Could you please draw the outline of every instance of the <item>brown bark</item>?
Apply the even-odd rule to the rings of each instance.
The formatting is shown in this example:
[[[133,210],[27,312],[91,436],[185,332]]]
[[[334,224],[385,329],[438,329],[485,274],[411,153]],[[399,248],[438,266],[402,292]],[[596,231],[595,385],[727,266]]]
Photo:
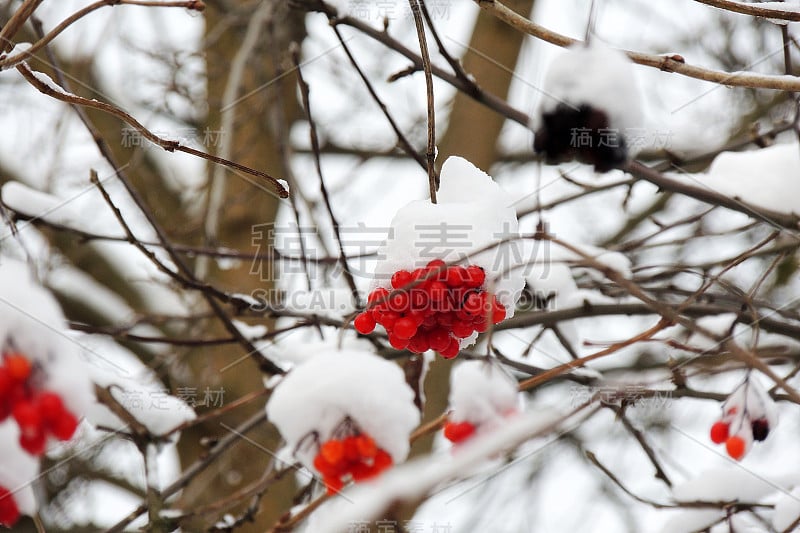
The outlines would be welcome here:
[[[482,10],[477,19],[467,50],[462,59],[463,68],[473,76],[482,89],[503,99],[507,98],[524,37],[521,32],[509,31],[506,24]],[[460,91],[454,99],[447,131],[439,144],[439,154],[437,159],[441,164],[449,155],[459,155],[468,159],[479,168],[486,171],[499,158],[497,140],[505,118]],[[533,8],[534,0],[515,0],[506,2],[508,7],[519,13],[527,15]]]
[[[273,107],[278,101],[284,104],[285,130],[299,112],[295,92],[295,77],[287,76],[275,81],[276,76],[287,67],[289,43],[303,38],[303,17],[288,13],[283,2],[275,0],[274,24],[268,21],[261,30],[258,43],[247,64],[238,94],[242,100],[235,105],[234,131],[220,131],[222,99],[233,59],[241,45],[251,13],[220,11],[221,4],[210,4],[205,13],[207,24],[208,128],[233,137],[231,160],[279,177],[284,175],[275,130]],[[181,506],[187,510],[225,498],[259,479],[273,460],[270,454],[278,449],[281,440],[274,430],[266,424],[247,435],[254,442],[240,442],[196,478],[182,494]],[[273,223],[278,206],[277,197],[254,185],[253,180],[227,171],[223,206],[219,226],[216,244],[244,251],[255,251],[253,237],[268,236],[262,225]],[[263,377],[253,361],[239,346],[205,348],[188,354],[184,361],[191,371],[191,386],[201,390],[207,386],[215,389],[224,388],[226,401],[231,401],[263,388]],[[274,280],[262,273],[272,272],[268,265],[242,264],[230,269],[222,269],[213,261],[205,277],[209,283],[226,290],[249,294],[256,290],[270,290]],[[182,465],[190,464],[205,451],[200,439],[207,436],[227,433],[221,422],[233,427],[265,406],[260,400],[184,434],[179,445]],[[236,530],[245,531],[263,531],[289,508],[294,491],[292,476],[286,476],[282,482],[271,488],[261,502],[261,509],[254,522]],[[184,530],[202,530],[220,517],[212,514],[183,523]],[[232,515],[242,511],[250,501],[248,497],[243,504],[231,510]],[[243,1],[231,3],[236,9],[253,4]],[[215,324],[209,334],[224,334],[219,326]],[[270,242],[256,243],[264,249]],[[208,176],[213,175],[213,168],[209,168]]]

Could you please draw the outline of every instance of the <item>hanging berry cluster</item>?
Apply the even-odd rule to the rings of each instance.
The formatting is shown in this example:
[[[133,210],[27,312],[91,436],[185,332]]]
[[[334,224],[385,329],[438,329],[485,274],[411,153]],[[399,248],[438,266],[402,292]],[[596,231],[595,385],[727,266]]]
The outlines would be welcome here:
[[[764,441],[777,423],[777,418],[773,401],[768,395],[755,381],[750,381],[749,377],[723,402],[721,418],[713,424],[710,430],[710,439],[717,444],[725,444],[726,451],[730,457],[738,461],[742,459],[750,450],[754,441]]]
[[[390,344],[397,350],[406,349],[415,353],[422,353],[430,349],[437,351],[445,358],[454,358],[460,350],[460,340],[469,337],[475,332],[481,333],[487,330],[490,323],[497,324],[505,318],[506,310],[496,297],[485,290],[486,274],[481,267],[473,265],[465,267],[458,265],[448,267],[444,261],[436,259],[413,271],[401,270],[393,274],[391,281],[393,292],[381,287],[373,290],[368,299],[369,307],[355,318],[354,325],[358,333],[369,334],[380,324],[388,331]]]
[[[378,447],[372,438],[365,434],[349,435],[341,439],[333,438],[325,442],[321,445],[313,463],[318,472],[322,475],[329,494],[337,493],[349,480],[356,482],[377,476],[393,464],[391,456],[384,450]]]
[[[22,448],[32,455],[40,455],[44,453],[48,436],[52,436],[61,441],[69,440],[74,434],[79,421],[64,405],[60,396],[52,392],[37,388],[36,370],[27,357],[15,352],[3,352],[0,370],[0,423],[11,415],[20,428],[19,444]]]

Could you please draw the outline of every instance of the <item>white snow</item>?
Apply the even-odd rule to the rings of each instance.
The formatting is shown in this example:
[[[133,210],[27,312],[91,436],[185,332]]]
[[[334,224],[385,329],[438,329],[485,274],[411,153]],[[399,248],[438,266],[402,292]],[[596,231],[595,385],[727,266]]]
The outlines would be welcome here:
[[[724,518],[724,514],[721,510],[711,509],[684,509],[677,513],[666,522],[660,531],[664,533],[704,531],[708,527]]]
[[[301,364],[321,353],[341,348],[350,350],[365,351],[374,351],[373,345],[363,337],[358,337],[355,331],[327,326],[321,326],[322,338],[316,328],[299,328],[282,334],[275,340],[260,341],[256,342],[256,346],[263,355],[269,359],[285,366],[291,366]],[[275,329],[282,329],[292,326],[298,321],[294,318],[282,317],[276,321]],[[271,383],[266,386],[271,387]]]
[[[174,395],[148,370],[143,367],[136,372],[125,375],[107,365],[91,365],[91,378],[101,387],[111,387],[111,393],[115,400],[153,435],[163,435],[183,423],[196,418],[195,412],[186,402]],[[128,429],[128,423],[121,420],[104,405],[96,402],[87,417],[93,424],[118,430]]]
[[[569,48],[554,59],[546,76],[543,88],[540,113],[534,114],[533,130],[539,129],[540,114],[552,111],[561,103],[576,107],[585,104],[605,111],[609,119],[609,128],[620,130],[623,135],[628,128],[639,128],[643,126],[642,96],[633,68],[633,64],[622,51],[593,44],[587,47],[581,44]]]
[[[41,367],[44,388],[59,394],[70,411],[80,418],[85,414],[93,400],[92,385],[88,377],[85,364],[78,355],[77,346],[69,336],[65,317],[54,297],[34,280],[27,266],[21,262],[0,256],[0,347],[5,349],[11,347]]]
[[[66,91],[59,85],[48,75],[42,72],[31,69],[30,70],[35,78],[45,85],[50,89],[57,93],[64,95],[71,96],[76,96]],[[30,68],[25,62],[24,64]]]
[[[389,288],[391,275],[401,269],[411,270],[422,267],[435,258],[450,262],[480,265],[487,273],[487,284],[506,310],[508,318],[512,317],[524,283],[522,271],[513,268],[522,253],[522,244],[518,237],[518,223],[513,205],[515,200],[500,188],[490,176],[461,157],[451,156],[443,164],[437,205],[427,201],[415,201],[400,209],[392,220],[389,237],[378,253],[380,260],[376,268],[373,285]]]
[[[69,203],[53,195],[39,191],[19,182],[10,181],[4,184],[0,193],[4,204],[14,211],[29,217],[41,218],[47,222],[79,228],[83,215]]]
[[[520,406],[517,382],[497,364],[483,361],[467,361],[456,365],[451,376],[451,387],[449,400],[452,411],[450,419],[455,422],[467,421],[483,428],[492,428],[507,416],[517,411]]]
[[[723,413],[727,412],[730,407],[737,406],[737,414],[744,416],[745,414],[751,420],[763,418],[767,420],[770,431],[774,430],[778,423],[778,411],[775,403],[764,388],[761,385],[758,378],[751,375],[749,379],[736,389],[722,405]],[[736,426],[735,422],[732,427]]]
[[[795,487],[791,492],[782,494],[776,503],[772,520],[772,524],[775,530],[780,531],[784,531],[800,517],[800,487]]]
[[[521,443],[546,434],[554,430],[558,420],[564,416],[551,411],[544,411],[534,414],[526,414],[516,417],[494,432],[479,435],[465,443],[458,454],[435,454],[420,458],[392,469],[376,480],[345,488],[343,498],[335,498],[313,515],[306,530],[316,533],[337,533],[347,530],[348,524],[380,518],[382,513],[392,505],[404,501],[415,502],[429,494],[437,487],[448,481],[460,479],[474,471],[474,467],[506,450],[513,449]]]
[[[310,316],[315,315],[335,319],[340,319],[355,312],[352,293],[349,289],[328,287],[323,289],[317,289],[309,291],[301,290],[293,290],[288,293],[283,304],[286,310]]]
[[[13,493],[13,497],[21,513],[29,515],[35,514],[37,507],[35,496],[32,485],[39,473],[39,463],[38,459],[28,454],[18,445],[19,429],[16,423],[10,418],[0,424],[0,476],[0,486]]]
[[[680,180],[694,186],[699,186],[758,207],[785,213],[800,214],[800,180],[796,178],[800,172],[800,145],[796,142],[776,144],[766,148],[742,152],[723,152],[715,158],[707,172],[696,174],[674,173],[670,174],[671,178]]]
[[[756,474],[736,465],[703,471],[696,477],[674,486],[672,490],[674,498],[678,501],[686,502],[699,501],[731,501],[736,500],[749,503],[758,502],[766,496],[777,491],[784,489],[785,480],[773,480],[761,473]]]
[[[773,10],[777,12],[790,13],[800,13],[800,0],[782,0],[784,1],[764,2],[758,2],[756,7],[760,8]],[[782,25],[787,25],[790,21],[780,18],[764,17],[769,21],[775,24]],[[731,0],[735,3],[749,7],[753,7],[753,3],[744,3]]]
[[[395,364],[365,351],[328,349],[292,370],[274,390],[266,407],[268,418],[277,427],[290,449],[295,450],[295,457],[311,469],[317,450],[312,437],[315,431],[320,443],[329,439],[336,428],[348,416],[364,432],[373,438],[378,446],[388,452],[397,464],[408,456],[410,432],[419,424],[420,416],[413,402],[414,394],[405,381],[403,371]]]
[[[6,57],[12,57],[12,56],[26,52],[31,48],[32,44],[29,42],[19,42],[14,44],[14,46],[7,52],[5,54]]]

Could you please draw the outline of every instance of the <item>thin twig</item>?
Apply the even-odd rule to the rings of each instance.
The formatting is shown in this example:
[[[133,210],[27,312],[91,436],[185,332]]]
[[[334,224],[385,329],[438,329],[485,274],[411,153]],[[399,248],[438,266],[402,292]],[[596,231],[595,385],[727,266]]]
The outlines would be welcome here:
[[[45,95],[73,105],[93,108],[112,115],[120,119],[138,131],[146,139],[169,152],[180,151],[215,163],[233,168],[240,171],[263,179],[271,183],[277,194],[282,198],[286,198],[289,194],[280,181],[270,175],[263,172],[229,160],[203,152],[181,144],[177,141],[164,139],[154,134],[140,123],[131,115],[117,107],[100,101],[87,99],[68,92],[64,92],[56,90],[38,78],[26,63],[20,63],[16,68],[28,82]]]
[[[420,2],[425,0],[409,0],[415,23],[421,54],[426,86],[427,116],[427,168],[429,183],[430,199],[433,204],[437,203],[436,194],[439,182],[435,167],[436,150],[435,129],[435,106],[431,65],[424,25],[421,13]]]

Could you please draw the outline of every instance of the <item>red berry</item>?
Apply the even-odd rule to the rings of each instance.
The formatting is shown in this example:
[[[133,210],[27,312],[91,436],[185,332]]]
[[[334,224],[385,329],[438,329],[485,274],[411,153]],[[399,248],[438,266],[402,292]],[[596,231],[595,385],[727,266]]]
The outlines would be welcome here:
[[[737,436],[732,436],[727,439],[726,444],[726,449],[729,456],[737,461],[741,459],[745,454],[746,450],[746,446],[745,442],[741,437]]]
[[[724,442],[728,439],[729,433],[729,424],[719,421],[712,425],[710,432],[710,437],[712,441],[716,444],[720,444]]]
[[[425,318],[420,326],[422,328],[431,329],[438,325],[437,317],[435,315],[431,315],[426,317]]]
[[[361,457],[357,444],[357,437],[353,436],[349,436],[343,440],[344,459],[349,463],[353,463],[359,461]]]
[[[402,339],[392,332],[388,337],[390,345],[394,348],[398,350],[402,350],[406,348],[409,344],[409,339]]]
[[[449,268],[448,267],[445,278],[446,284],[450,287],[459,287],[465,284],[468,277],[468,272],[464,267],[460,266],[453,266]]]
[[[410,305],[412,310],[416,312],[421,312],[426,311],[429,307],[431,298],[427,286],[425,287],[415,287],[410,290]]]
[[[475,433],[476,427],[471,423],[467,421],[461,422],[447,422],[444,427],[444,437],[454,443],[459,443],[464,441]]]
[[[458,321],[456,313],[451,311],[451,312],[442,313],[438,314],[436,318],[438,324],[442,326],[446,329],[453,327]]]
[[[399,291],[401,292],[396,292],[391,295],[388,301],[388,309],[395,312],[402,313],[408,311],[410,307],[411,301],[410,293],[405,291]]]
[[[400,339],[411,339],[417,331],[418,326],[413,318],[405,317],[397,320],[394,326],[392,333]]]
[[[470,316],[478,316],[481,314],[483,305],[483,300],[479,294],[475,292],[473,292],[467,295],[462,308],[463,312]]]
[[[344,483],[340,477],[324,477],[323,480],[325,484],[329,495],[338,493],[343,487]]]
[[[446,276],[446,264],[443,260],[439,259],[434,259],[425,266],[428,271],[429,279],[438,279]]]
[[[470,336],[475,330],[472,324],[462,321],[456,321],[452,326],[451,330],[454,336],[458,338],[465,338]]]
[[[379,302],[384,301],[387,296],[388,296],[389,292],[387,289],[380,287],[373,290],[370,294],[368,298],[368,303],[373,304]]]
[[[20,354],[15,353],[5,354],[5,366],[11,379],[17,382],[23,382],[30,376],[31,370],[31,363],[27,358]]]
[[[411,338],[408,346],[408,350],[414,353],[422,353],[430,349],[430,346],[428,336],[426,333],[417,331],[419,332]]]
[[[393,288],[398,289],[404,287],[413,281],[411,272],[404,270],[400,270],[393,274],[391,278],[391,284]]]
[[[401,315],[394,311],[386,311],[381,314],[381,323],[387,331],[391,330]]]
[[[14,381],[13,381],[5,367],[0,366],[0,422],[11,414],[13,389],[17,386]]]
[[[313,462],[314,468],[321,474],[325,477],[337,477],[341,475],[341,470],[337,465],[333,465],[327,461],[325,459],[320,453],[315,458]]]
[[[370,459],[375,457],[377,453],[377,447],[373,439],[366,435],[359,435],[356,439],[356,446],[361,457]]]
[[[446,359],[450,359],[456,357],[460,350],[460,343],[456,339],[451,337],[448,346],[443,350],[439,350],[440,355]]]
[[[78,426],[78,419],[71,413],[66,410],[58,420],[50,425],[50,429],[54,437],[55,437],[59,440],[64,441],[70,440],[73,436]]]
[[[54,424],[66,411],[63,402],[57,394],[45,391],[39,394],[35,399],[35,404],[43,421],[47,424]]]
[[[331,439],[320,446],[319,455],[323,457],[329,464],[336,465],[340,463],[344,456],[344,446],[343,442],[335,439]]]
[[[426,316],[422,313],[416,312],[411,312],[406,315],[406,318],[408,318],[412,320],[417,327],[421,326],[425,320]]]
[[[504,320],[506,316],[506,310],[504,306],[493,296],[492,299],[492,323],[497,324]]]
[[[370,333],[375,330],[376,325],[376,321],[372,315],[367,312],[363,312],[358,315],[354,321],[354,326],[356,330],[360,333],[365,335]]]
[[[473,288],[477,288],[482,286],[485,280],[485,273],[482,267],[471,265],[466,268],[467,276],[465,284],[468,287]]]
[[[29,432],[24,432],[19,436],[19,445],[30,454],[38,456],[43,454],[45,450],[47,437],[43,428],[39,428],[38,430],[33,430]]]
[[[30,401],[21,401],[16,404],[13,409],[12,414],[23,433],[37,431],[43,424],[42,417],[37,407]]]
[[[373,464],[373,468],[376,470],[376,474],[381,472],[386,469],[390,467],[393,463],[392,457],[383,449],[378,449]]]
[[[433,281],[428,287],[428,293],[430,296],[431,301],[435,304],[441,304],[447,301],[448,289],[446,284],[440,281]],[[437,310],[442,310],[440,306]]]
[[[358,482],[364,480],[369,479],[373,477],[378,473],[374,467],[374,465],[369,465],[363,462],[359,462],[354,465],[350,472],[352,476],[354,481]]]
[[[440,352],[448,347],[451,337],[449,332],[440,328],[438,328],[431,331],[428,336],[430,348],[436,351]]]
[[[12,493],[7,489],[3,487],[0,487],[0,525],[10,528],[20,519],[20,512],[15,501]]]

